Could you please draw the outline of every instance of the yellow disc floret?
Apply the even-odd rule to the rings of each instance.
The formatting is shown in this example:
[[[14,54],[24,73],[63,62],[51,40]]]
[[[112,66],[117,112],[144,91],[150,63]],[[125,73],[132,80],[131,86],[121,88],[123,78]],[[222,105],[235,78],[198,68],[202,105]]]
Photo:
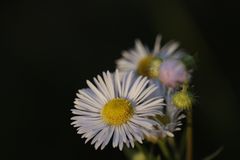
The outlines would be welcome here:
[[[161,60],[160,59],[153,56],[148,56],[144,58],[138,63],[138,65],[137,70],[138,74],[149,77],[150,78],[158,78],[159,74],[159,69],[161,62]]]
[[[122,98],[116,98],[107,102],[104,106],[101,113],[103,121],[108,124],[111,125],[120,125],[126,123],[132,116],[134,111],[130,101],[126,99]]]
[[[175,106],[181,109],[190,109],[192,106],[192,98],[187,91],[183,90],[182,91],[175,93],[172,98],[172,101]]]

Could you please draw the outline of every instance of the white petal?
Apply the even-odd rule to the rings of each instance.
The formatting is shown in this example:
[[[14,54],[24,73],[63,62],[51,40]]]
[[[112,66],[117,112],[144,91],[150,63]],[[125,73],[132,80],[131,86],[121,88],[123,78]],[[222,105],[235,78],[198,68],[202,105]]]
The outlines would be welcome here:
[[[143,76],[139,76],[134,82],[133,85],[132,85],[127,97],[130,99],[134,99],[135,89],[139,83],[142,77]]]
[[[110,98],[110,96],[105,84],[104,83],[100,76],[98,74],[97,78],[98,76],[98,81],[95,77],[94,80],[94,81],[97,86],[100,90],[102,94],[104,94],[107,99],[109,100]]]
[[[87,90],[79,90],[79,93],[81,93],[76,95],[80,98],[81,95],[88,99],[90,103],[91,102],[92,103],[94,107],[100,108],[101,104],[101,102],[97,99],[100,99],[95,97],[97,96],[93,95],[94,93],[91,94],[91,92]],[[93,97],[95,98],[92,98]]]
[[[108,133],[106,134],[107,136],[103,143],[102,142],[101,150],[104,149],[104,148],[109,142],[112,137],[114,131],[114,127],[109,127],[108,129]]]
[[[156,55],[160,50],[160,45],[162,37],[159,35],[157,35],[155,42],[154,48],[153,51],[153,55]]]
[[[102,103],[100,104],[105,104],[107,101],[106,97],[92,84],[88,79],[87,81],[86,81],[88,85],[92,90],[100,99]]]
[[[112,77],[110,73],[108,71],[107,74],[104,72],[103,73],[104,80],[105,82],[107,87],[110,94],[111,99],[115,97],[115,95],[113,83]]]
[[[133,72],[131,72],[125,76],[127,77],[126,80],[125,84],[126,84],[124,88],[124,91],[123,96],[126,97],[127,97],[127,95],[129,91],[131,83],[133,76]]]
[[[139,55],[145,56],[147,53],[147,51],[143,45],[140,40],[136,40],[135,43],[135,45],[137,53],[141,54]]]
[[[138,105],[139,104],[142,102],[152,94],[157,88],[155,85],[152,85],[150,86],[143,91],[136,100]]]
[[[130,126],[128,128],[130,132],[136,140],[140,143],[142,143],[143,135],[140,129],[134,126],[136,125],[131,122],[128,122],[128,126]]]
[[[135,89],[135,93],[133,101],[134,100],[138,99],[137,98],[142,92],[145,88],[146,86],[149,82],[149,80],[147,80],[147,77],[146,77],[142,78],[142,79],[139,83],[137,87]]]
[[[122,97],[122,93],[121,88],[120,79],[118,70],[116,70],[115,75],[115,80],[116,88],[116,92],[114,92],[118,95],[116,96],[119,97],[117,96]]]
[[[97,117],[99,117],[99,113],[86,111],[81,110],[77,109],[71,109],[72,113],[77,115],[84,116]]]
[[[138,118],[134,117],[136,118],[133,117],[130,121],[134,123],[139,126],[143,126],[142,127],[150,130],[153,129],[153,124],[147,121],[147,119],[145,118],[140,119],[140,117]]]
[[[73,102],[76,104],[75,107],[76,108],[80,110],[83,110],[93,112],[99,112],[100,111],[99,107],[98,107],[94,104],[89,101],[90,102],[88,102],[83,99],[80,99]]]
[[[99,146],[103,143],[107,136],[108,127],[106,127],[101,131],[100,132],[96,137],[98,136],[99,137],[96,143],[95,142],[95,146],[94,146],[96,150],[97,150]]]
[[[113,148],[117,147],[117,146],[119,142],[119,133],[117,127],[115,127],[114,130],[113,143],[112,142]]]
[[[123,124],[123,127],[127,137],[128,137],[128,139],[133,149],[134,145],[134,141],[133,137],[130,132],[129,129],[130,131],[128,124]]]
[[[153,107],[156,106],[160,106],[164,104],[160,103],[164,100],[161,98],[155,97],[157,98],[152,98],[137,106],[137,107],[140,111],[141,108],[141,110],[147,108],[149,108],[153,106]]]

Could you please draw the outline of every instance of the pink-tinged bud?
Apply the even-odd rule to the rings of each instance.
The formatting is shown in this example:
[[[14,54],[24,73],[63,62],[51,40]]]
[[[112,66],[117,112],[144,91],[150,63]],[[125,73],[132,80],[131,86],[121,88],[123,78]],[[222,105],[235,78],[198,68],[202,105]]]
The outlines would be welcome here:
[[[172,59],[168,59],[170,60],[166,60],[161,63],[159,71],[159,78],[162,83],[168,87],[170,87],[175,88],[177,85],[182,83],[186,81],[189,77],[188,73],[187,73],[185,65],[180,61],[178,60]]]

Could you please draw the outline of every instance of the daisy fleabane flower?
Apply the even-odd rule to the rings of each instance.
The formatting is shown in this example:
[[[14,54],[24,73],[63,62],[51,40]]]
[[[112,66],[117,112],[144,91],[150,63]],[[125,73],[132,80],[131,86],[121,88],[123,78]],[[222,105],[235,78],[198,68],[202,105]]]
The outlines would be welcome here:
[[[152,130],[152,132],[148,138],[147,136],[147,140],[156,144],[157,140],[167,137],[166,136],[170,137],[174,137],[174,132],[182,130],[181,129],[182,124],[182,120],[186,117],[184,113],[183,114],[183,109],[179,109],[179,107],[176,107],[172,101],[172,96],[174,93],[173,89],[169,88],[167,91],[167,94],[165,98],[166,102],[166,104],[165,111],[163,116],[159,116],[155,117],[156,119],[159,123],[158,127],[154,130]]]
[[[164,60],[170,57],[174,57],[176,58],[181,57],[179,53],[173,54],[179,45],[177,42],[172,41],[160,48],[161,39],[161,35],[158,35],[155,42],[154,48],[151,52],[147,47],[144,46],[140,40],[136,40],[135,43],[135,48],[127,51],[123,51],[122,56],[124,56],[116,61],[117,67],[121,72],[131,71],[135,71],[137,74],[149,77],[151,79],[158,79],[159,75],[159,68],[163,60]]]
[[[184,113],[183,114],[183,109],[176,107],[172,101],[172,96],[174,93],[173,89],[169,88],[167,92],[166,101],[166,108],[165,115],[162,117],[164,117],[168,120],[165,121],[164,128],[159,131],[162,135],[164,138],[164,132],[166,136],[170,131],[173,135],[173,132],[182,130],[181,129],[182,123],[182,119],[184,119],[186,117]],[[161,131],[164,130],[165,130],[165,132]]]
[[[148,76],[147,77],[152,80],[152,82],[159,86],[160,89],[166,91],[166,87],[170,87],[175,88],[184,82],[189,80],[190,77],[189,72],[183,63],[181,61],[188,55],[182,50],[178,50],[179,43],[174,41],[170,41],[161,47],[160,45],[161,41],[161,37],[159,34],[156,38],[153,50],[149,50],[148,48],[144,46],[140,40],[135,40],[135,48],[127,51],[122,51],[122,57],[116,61],[117,67],[121,72],[132,71],[138,75]]]
[[[149,136],[152,129],[159,124],[154,120],[147,118],[153,116],[162,115],[163,98],[157,96],[153,98],[152,93],[158,88],[153,84],[149,86],[149,81],[146,77],[140,76],[136,77],[132,72],[125,73],[120,77],[117,69],[115,73],[103,72],[102,76],[98,75],[94,80],[94,84],[87,80],[88,89],[80,89],[75,100],[75,109],[72,109],[72,112],[75,116],[71,118],[73,120],[72,125],[77,128],[78,134],[82,134],[82,138],[86,138],[85,144],[91,139],[91,144],[95,146],[95,150],[99,148],[103,149],[112,139],[112,147],[118,147],[121,151],[125,143],[127,147],[134,147],[134,142],[137,141],[141,143],[145,136]]]

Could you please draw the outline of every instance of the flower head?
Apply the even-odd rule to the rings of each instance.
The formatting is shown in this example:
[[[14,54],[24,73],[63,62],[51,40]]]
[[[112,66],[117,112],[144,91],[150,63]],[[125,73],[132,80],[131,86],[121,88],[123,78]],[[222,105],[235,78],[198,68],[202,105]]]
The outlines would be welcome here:
[[[124,52],[122,54],[123,57],[116,61],[118,69],[122,72],[126,72],[133,71],[137,75],[147,76],[151,81],[151,83],[158,85],[160,91],[157,91],[163,95],[166,93],[166,87],[174,88],[186,81],[189,80],[190,76],[189,72],[183,63],[182,60],[187,57],[191,57],[181,50],[177,50],[179,45],[176,41],[171,41],[164,45],[165,46],[160,47],[161,38],[162,37],[158,35],[155,42],[154,49],[151,51],[146,47],[142,44],[140,40],[136,40],[135,44],[135,48]]]
[[[187,90],[188,87],[185,85],[183,85],[183,89],[182,90],[175,93],[174,93],[172,97],[172,101],[173,105],[175,105],[177,108],[182,109],[188,109],[192,108],[193,98],[192,96]]]
[[[107,73],[103,72],[103,76],[98,75],[97,78],[94,78],[95,86],[91,81],[87,81],[89,88],[80,90],[74,103],[76,109],[72,109],[72,111],[76,116],[72,117],[74,127],[78,127],[78,134],[82,134],[82,138],[87,138],[86,143],[92,138],[91,144],[95,144],[95,149],[99,148],[103,149],[110,141],[112,138],[112,146],[116,147],[118,146],[121,151],[125,142],[127,147],[131,146],[134,147],[134,141],[137,141],[141,143],[145,136],[150,134],[150,132],[155,126],[159,125],[156,121],[146,118],[150,116],[162,115],[162,111],[163,99],[160,97],[155,97],[149,96],[158,88],[153,85],[148,85],[149,81],[146,77],[139,76],[135,78],[133,72],[126,73],[120,78],[118,71],[116,69],[116,72],[112,74],[108,72]]]
[[[123,57],[116,61],[117,65],[117,67],[121,72],[132,71],[133,71],[139,75],[147,76],[148,78],[153,79],[157,79],[159,76],[159,67],[163,60],[172,56],[173,52],[177,49],[179,43],[175,42],[170,42],[168,43],[160,49],[161,36],[157,36],[154,47],[154,48],[151,52],[148,48],[144,47],[140,40],[136,40],[134,49],[128,51],[124,51],[122,54]],[[179,56],[174,56],[175,58],[180,57],[182,57],[177,54]]]
[[[166,136],[173,137],[174,137],[174,132],[177,131],[181,130],[182,120],[182,119],[186,117],[184,113],[183,115],[183,109],[181,108],[176,107],[172,102],[172,97],[176,91],[170,88],[167,91],[166,99],[166,103],[165,110],[163,115],[156,116],[155,118],[159,123],[160,125],[157,126],[147,138],[148,141],[153,142],[157,142],[159,138],[165,138]]]
[[[178,84],[182,84],[183,83],[189,79],[189,75],[184,65],[181,61],[174,59],[168,59],[161,64],[159,72],[159,78],[162,83],[169,87],[173,87],[173,88],[177,86]]]

